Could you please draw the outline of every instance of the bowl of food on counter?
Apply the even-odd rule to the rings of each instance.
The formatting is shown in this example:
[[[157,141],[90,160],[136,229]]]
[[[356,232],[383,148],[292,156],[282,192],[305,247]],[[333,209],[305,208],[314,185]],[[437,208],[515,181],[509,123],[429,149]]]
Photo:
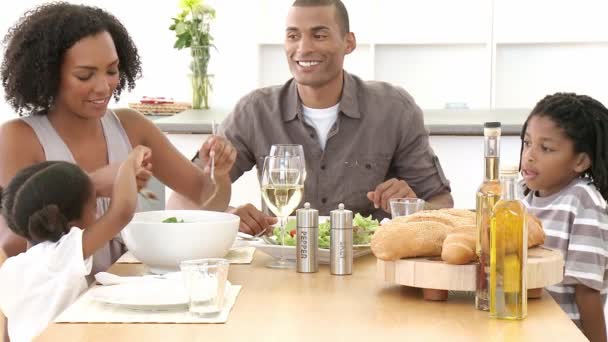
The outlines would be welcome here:
[[[223,257],[227,254],[237,235],[240,220],[238,216],[232,214],[220,212],[199,210],[161,210],[136,213],[131,221],[120,233],[128,249],[135,258],[148,266],[151,272],[160,274],[178,270],[180,261],[195,259]]]

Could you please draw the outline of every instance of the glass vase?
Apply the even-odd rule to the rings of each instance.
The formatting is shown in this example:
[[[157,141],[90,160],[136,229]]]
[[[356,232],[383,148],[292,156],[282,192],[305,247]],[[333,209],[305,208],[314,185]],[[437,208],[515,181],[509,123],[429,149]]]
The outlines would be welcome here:
[[[210,58],[210,46],[193,45],[191,48],[191,53],[192,59],[190,68],[191,68],[192,100],[192,109],[209,109],[209,96],[211,89],[212,91],[211,77],[207,72],[208,65]]]

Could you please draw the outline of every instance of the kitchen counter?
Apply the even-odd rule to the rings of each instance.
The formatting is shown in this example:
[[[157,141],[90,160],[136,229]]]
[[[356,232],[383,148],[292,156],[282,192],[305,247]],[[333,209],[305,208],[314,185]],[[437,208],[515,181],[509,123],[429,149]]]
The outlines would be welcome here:
[[[451,295],[447,302],[431,302],[423,300],[419,289],[383,283],[377,279],[376,258],[372,255],[355,259],[353,276],[331,276],[327,265],[322,265],[318,273],[304,274],[289,270],[278,270],[264,267],[271,257],[257,251],[252,265],[230,265],[229,277],[231,283],[243,286],[226,324],[51,324],[38,340],[43,341],[228,341],[324,341],[334,339],[341,341],[530,341],[586,341],[584,336],[549,295],[545,292],[540,299],[528,300],[528,318],[522,321],[490,320],[488,313],[475,310],[473,296],[466,293]],[[138,264],[116,264],[108,271],[120,275],[140,275],[147,271],[144,265]]]
[[[483,135],[483,123],[487,121],[501,121],[503,128],[503,135],[519,135],[523,124],[530,111],[529,109],[498,109],[490,110],[447,109],[443,110],[424,110],[425,123],[431,135],[479,136]],[[214,119],[219,124],[232,109],[213,108],[209,110],[189,110],[170,116],[154,116],[150,117],[161,130],[168,133],[180,133],[207,134],[211,133],[211,120]]]

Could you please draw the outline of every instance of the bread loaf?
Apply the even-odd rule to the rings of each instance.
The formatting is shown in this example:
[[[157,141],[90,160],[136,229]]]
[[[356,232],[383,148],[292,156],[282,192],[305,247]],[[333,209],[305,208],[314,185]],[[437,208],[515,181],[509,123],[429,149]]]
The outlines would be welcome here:
[[[439,256],[441,253],[442,244],[450,227],[442,223],[429,221],[423,222],[406,222],[396,219],[387,224],[382,226],[376,230],[371,242],[371,248],[376,257],[383,260],[397,260],[402,258],[426,256]]]
[[[381,260],[397,260],[402,258],[430,256],[441,256],[444,261],[455,264],[465,264],[475,260],[476,256],[476,248],[477,234],[475,213],[467,210],[457,209],[425,210],[408,216],[397,218],[378,228],[373,237],[371,243],[372,252]],[[545,237],[541,222],[532,215],[528,214],[527,220],[528,228],[528,247],[533,247],[544,243]]]
[[[446,262],[452,264],[466,264],[473,261],[477,258],[475,250],[476,248],[476,229],[468,229],[467,227],[463,227],[464,232],[459,232],[449,233],[446,237],[442,246],[442,251],[441,258]],[[544,243],[545,235],[540,220],[533,215],[527,213],[527,220],[528,235],[527,242],[528,248],[534,247]]]
[[[473,221],[473,223],[476,219],[476,213],[470,210],[462,209],[448,208],[446,209],[442,209],[440,210],[451,215],[460,217],[468,219]]]
[[[428,221],[439,222],[444,224],[450,227],[457,227],[471,225],[475,225],[475,216],[465,217],[451,214],[446,210],[425,210],[411,215],[397,218],[402,222],[424,222]]]
[[[457,232],[448,234],[442,246],[441,259],[450,264],[466,264],[476,259],[476,235],[474,230],[469,232]]]
[[[527,238],[528,245],[528,249],[529,248],[543,244],[545,239],[545,235],[544,231],[542,227],[542,222],[535,216],[529,213],[527,216],[528,240]]]

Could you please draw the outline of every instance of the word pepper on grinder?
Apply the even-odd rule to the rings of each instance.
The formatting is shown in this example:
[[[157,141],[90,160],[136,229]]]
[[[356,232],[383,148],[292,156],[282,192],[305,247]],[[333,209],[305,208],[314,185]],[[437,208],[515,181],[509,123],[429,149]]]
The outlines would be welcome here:
[[[318,210],[310,208],[310,203],[306,202],[304,208],[296,210],[296,219],[297,223],[296,236],[296,271],[302,273],[311,273],[318,272]]]

